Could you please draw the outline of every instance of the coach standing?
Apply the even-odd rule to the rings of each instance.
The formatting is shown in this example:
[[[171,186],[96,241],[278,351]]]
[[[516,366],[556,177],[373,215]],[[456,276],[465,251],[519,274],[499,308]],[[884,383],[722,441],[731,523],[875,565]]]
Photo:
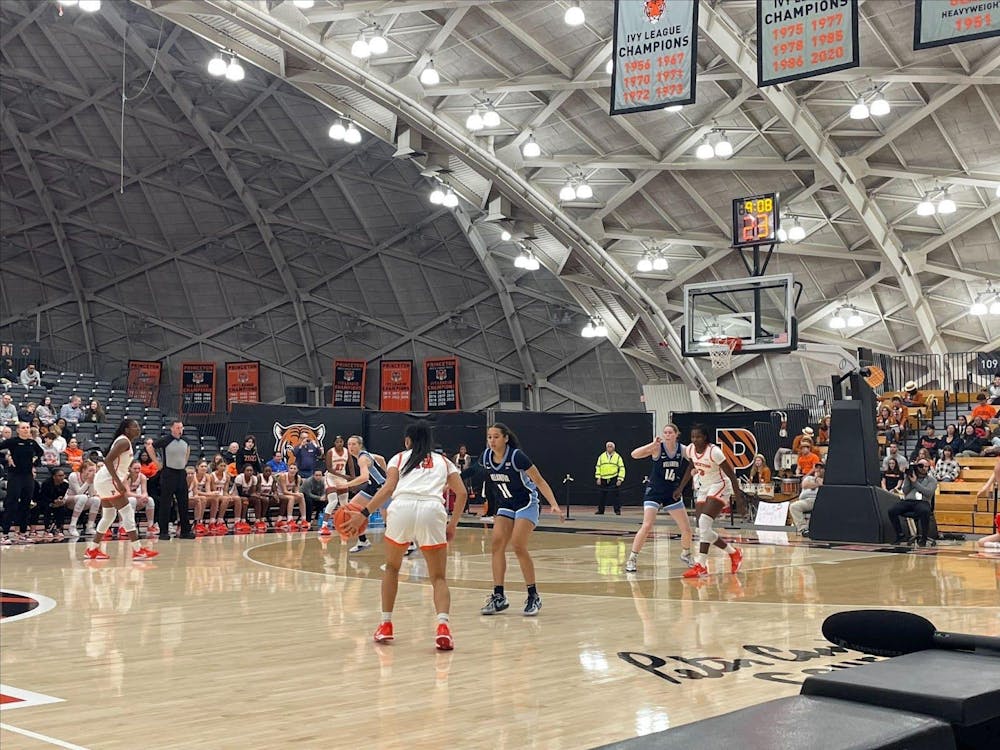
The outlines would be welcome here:
[[[623,460],[620,455],[616,452],[614,443],[609,441],[606,445],[606,450],[599,455],[595,469],[595,478],[601,494],[597,514],[603,514],[608,500],[610,499],[616,515],[621,515],[621,508],[619,488],[625,478],[625,468]]]
[[[153,442],[154,448],[163,452],[163,467],[160,473],[160,499],[158,509],[159,540],[166,541],[170,539],[169,528],[173,505],[175,498],[180,522],[180,536],[187,539],[195,539],[188,517],[188,497],[186,469],[191,449],[183,438],[183,423],[179,420],[174,420],[171,425],[170,433]]]
[[[41,447],[31,436],[30,425],[23,421],[17,423],[17,436],[0,442],[0,450],[9,451],[8,464],[8,482],[5,503],[5,519],[3,526],[5,531],[9,531],[12,526],[17,526],[21,534],[27,533],[29,526],[29,511],[35,488],[33,471],[35,464],[40,462],[43,452]]]

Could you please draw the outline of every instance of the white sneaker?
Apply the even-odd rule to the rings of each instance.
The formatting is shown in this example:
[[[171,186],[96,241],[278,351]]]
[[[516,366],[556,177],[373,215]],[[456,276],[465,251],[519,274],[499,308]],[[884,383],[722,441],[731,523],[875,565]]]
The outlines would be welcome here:
[[[349,549],[349,553],[354,553],[359,552],[371,546],[371,540],[367,540],[365,541],[360,541],[354,546]]]
[[[417,551],[417,547],[415,543],[411,542],[408,547],[404,554],[404,555],[408,557]]]
[[[69,527],[68,536],[72,538],[78,538],[80,535],[79,529],[77,525],[74,524]]]
[[[85,534],[88,535],[92,535],[96,533],[96,529],[94,525],[88,524],[87,523],[85,530]]]
[[[626,561],[624,569],[626,573],[633,573],[637,572],[637,558],[630,556]]]
[[[688,551],[682,551],[680,557],[681,561],[685,563],[688,567],[692,567],[695,561],[692,554]]]

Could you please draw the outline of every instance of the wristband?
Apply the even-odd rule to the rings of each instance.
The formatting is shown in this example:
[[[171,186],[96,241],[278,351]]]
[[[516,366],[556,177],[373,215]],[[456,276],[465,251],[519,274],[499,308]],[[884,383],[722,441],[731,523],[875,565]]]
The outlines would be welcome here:
[[[360,512],[366,518],[370,517],[371,512],[367,507],[363,507]]]

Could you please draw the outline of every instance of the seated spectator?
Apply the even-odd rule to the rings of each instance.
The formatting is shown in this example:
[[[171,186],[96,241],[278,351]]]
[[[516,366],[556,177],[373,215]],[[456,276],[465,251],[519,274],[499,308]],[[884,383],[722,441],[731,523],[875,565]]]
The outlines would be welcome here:
[[[936,462],[931,457],[929,451],[923,447],[919,447],[915,458],[910,463],[918,462],[922,461],[927,463],[932,472]]]
[[[797,500],[791,504],[789,508],[795,527],[800,534],[805,537],[809,536],[808,524],[805,518],[805,514],[812,511],[818,491],[823,484],[825,472],[825,466],[821,462],[815,464],[811,473],[803,477],[800,492]]]
[[[905,436],[908,430],[909,409],[904,405],[899,396],[892,397],[891,420],[891,429],[894,435],[897,440]]]
[[[301,485],[301,489],[306,501],[311,516],[317,514],[322,515],[322,512],[326,505],[324,474],[323,469],[316,469],[312,473]],[[320,522],[320,528],[322,528],[322,519]]]
[[[75,432],[78,424],[83,416],[83,411],[81,407],[81,397],[73,395],[69,401],[60,408],[59,417],[65,422],[64,433],[67,427],[73,432]]]
[[[972,410],[971,414],[972,418],[981,417],[984,422],[993,419],[997,413],[997,408],[987,403],[987,395],[984,391],[977,395],[977,406]]]
[[[806,476],[812,473],[814,467],[822,460],[820,456],[814,452],[811,443],[803,443],[800,448],[797,463],[798,469],[797,473],[801,476]]]
[[[138,454],[139,472],[148,480],[155,476],[159,473],[160,468],[158,463],[155,459],[155,450],[152,446],[153,442],[152,438],[147,438],[144,443],[144,448]]]
[[[905,471],[908,466],[908,462],[903,455],[898,452],[898,444],[893,442],[888,445],[887,453],[882,462],[882,470],[885,471],[888,465],[889,459],[895,459],[900,470]]]
[[[84,460],[83,451],[79,446],[76,438],[71,438],[68,442],[65,451],[67,462],[74,472],[78,472]]]
[[[974,430],[977,437],[985,439],[989,436],[990,430],[983,418],[979,416],[975,416],[970,423]]]
[[[13,403],[12,399],[9,393],[4,393],[0,398],[0,424],[15,425],[18,421],[18,409]]]
[[[940,482],[953,482],[957,480],[960,474],[961,468],[955,459],[952,449],[948,447],[941,448],[941,457],[934,469],[934,477]]]
[[[18,413],[18,420],[32,424],[36,418],[37,403],[33,401],[28,401]],[[37,427],[39,425],[33,425]]]
[[[905,383],[901,400],[905,406],[923,406],[925,403],[925,396],[918,388],[916,382],[911,380]]]
[[[51,396],[46,395],[41,400],[35,412],[41,423],[46,426],[50,426],[55,422],[56,416],[52,404],[52,400]]]
[[[940,440],[935,433],[935,426],[931,423],[925,424],[924,434],[920,437],[913,455],[917,454],[921,448],[925,448],[932,459],[936,459],[938,451],[940,447]]]
[[[996,406],[1000,406],[1000,372],[993,375],[993,380],[988,388],[989,404]]]
[[[272,459],[266,462],[265,466],[271,468],[272,473],[277,474],[287,472],[288,468],[288,465],[284,457],[281,452],[275,452]]]
[[[757,454],[754,458],[748,474],[747,481],[752,484],[770,484],[772,480],[772,474],[771,470],[767,465],[763,455]]]
[[[896,492],[900,486],[903,478],[903,469],[900,467],[897,459],[893,457],[888,457],[883,466],[881,485],[883,489],[889,492]]]
[[[52,425],[48,428],[48,432],[54,436],[54,440],[53,443],[54,447],[62,453],[65,452],[67,445],[66,437],[62,436],[62,431],[57,422],[56,424]]]
[[[71,509],[66,500],[66,495],[69,487],[64,470],[56,467],[48,479],[41,483],[38,499],[37,512],[41,522],[49,533],[53,535],[53,540],[58,541],[63,539],[63,529],[71,514]]]
[[[962,450],[958,455],[961,457],[977,457],[981,455],[984,447],[984,443],[983,439],[977,436],[973,425],[969,424],[965,427],[965,432],[962,438],[963,445]]]
[[[939,441],[939,451],[945,448],[950,448],[953,455],[958,455],[962,449],[962,439],[955,424],[949,424],[945,427],[946,431]]]
[[[80,422],[95,423],[103,423],[105,420],[105,413],[101,404],[95,399],[90,402],[90,403],[86,409],[84,409],[81,417]]]
[[[831,416],[830,415],[825,415],[821,420],[818,427],[816,444],[819,445],[829,445],[830,425]]]
[[[929,531],[929,524],[932,513],[933,501],[937,487],[937,480],[929,474],[929,467],[924,461],[918,461],[906,471],[902,485],[903,499],[888,510],[888,514],[896,534],[895,545],[909,540],[909,535],[903,532],[899,516],[904,515],[917,519],[919,527],[917,543],[921,547],[926,546]]]
[[[879,409],[876,421],[876,426],[877,434],[889,440],[894,439],[893,429],[894,423],[890,409],[884,406]]]
[[[19,382],[19,375],[15,370],[13,360],[6,357],[3,361],[3,365],[0,369],[0,385],[4,390],[8,390],[14,385]]]
[[[808,439],[811,443],[814,438],[814,431],[811,427],[807,426],[802,430],[800,435],[795,436],[792,443],[792,449],[793,453],[798,454],[802,441]]]
[[[27,389],[34,388],[39,388],[42,386],[41,373],[37,371],[33,363],[28,365],[25,369],[20,372],[19,379],[20,384]]]
[[[54,467],[61,464],[60,453],[53,445],[54,437],[51,433],[47,433],[44,437],[42,442],[43,454],[41,461],[43,466]]]

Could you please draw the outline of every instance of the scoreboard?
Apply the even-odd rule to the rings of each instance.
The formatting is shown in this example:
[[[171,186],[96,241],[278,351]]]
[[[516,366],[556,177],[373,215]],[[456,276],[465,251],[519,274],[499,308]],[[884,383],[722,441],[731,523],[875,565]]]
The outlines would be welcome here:
[[[734,247],[741,248],[776,243],[779,226],[779,196],[776,192],[733,199],[732,230]]]

